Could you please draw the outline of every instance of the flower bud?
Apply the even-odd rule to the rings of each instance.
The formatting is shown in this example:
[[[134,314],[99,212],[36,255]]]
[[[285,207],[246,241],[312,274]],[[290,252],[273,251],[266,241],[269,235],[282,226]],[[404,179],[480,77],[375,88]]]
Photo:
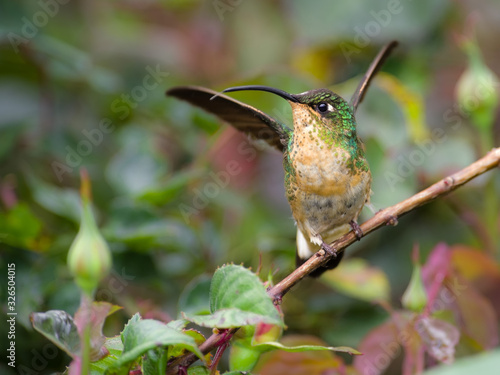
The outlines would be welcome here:
[[[498,77],[485,65],[478,46],[473,37],[463,39],[461,46],[468,57],[468,65],[466,69],[459,78],[456,88],[456,97],[462,111],[471,118],[472,123],[482,131],[491,129],[494,119],[499,98],[498,95],[498,88],[499,82]]]
[[[427,294],[423,282],[421,272],[421,267],[417,259],[418,257],[418,250],[414,250],[414,266],[410,282],[405,292],[402,297],[402,305],[407,309],[416,312],[421,312],[427,303]]]
[[[68,255],[68,265],[70,270],[73,275],[78,286],[88,295],[92,295],[101,280],[107,276],[110,270],[112,262],[110,251],[108,246],[98,229],[91,209],[90,198],[90,183],[85,173],[82,173],[82,186],[81,190],[82,204],[82,208],[81,223],[79,231],[70,248]]]

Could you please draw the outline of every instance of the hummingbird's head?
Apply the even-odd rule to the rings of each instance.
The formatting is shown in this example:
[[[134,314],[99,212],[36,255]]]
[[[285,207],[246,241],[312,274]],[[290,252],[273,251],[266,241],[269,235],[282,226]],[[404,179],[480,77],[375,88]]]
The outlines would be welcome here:
[[[254,85],[240,86],[225,89],[223,93],[229,92],[250,90],[265,91],[275,94],[287,100],[292,107],[294,122],[294,126],[306,126],[319,123],[332,129],[334,129],[346,122],[351,123],[353,126],[355,123],[353,110],[345,100],[328,89],[317,89],[308,91],[298,94],[290,94],[282,90],[266,86]]]

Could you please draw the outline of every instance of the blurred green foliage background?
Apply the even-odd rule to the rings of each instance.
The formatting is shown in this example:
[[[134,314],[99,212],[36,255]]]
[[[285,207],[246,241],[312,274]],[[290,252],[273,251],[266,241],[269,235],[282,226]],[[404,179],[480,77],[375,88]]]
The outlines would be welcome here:
[[[460,35],[475,33],[484,64],[500,75],[500,15],[497,0],[349,1],[225,1],[221,0],[113,1],[4,1],[0,6],[0,234],[1,288],[4,292],[6,263],[16,263],[17,301],[17,362],[43,374],[63,370],[68,358],[43,354],[49,344],[31,329],[29,312],[62,309],[74,313],[80,297],[64,261],[79,224],[79,168],[87,168],[92,181],[94,206],[99,224],[113,252],[114,271],[96,297],[124,306],[124,310],[107,321],[106,334],[118,334],[127,318],[139,310],[143,316],[166,320],[179,316],[179,295],[194,278],[210,276],[218,265],[231,262],[260,270],[264,279],[271,271],[276,281],[294,269],[295,228],[284,194],[281,154],[252,147],[245,137],[201,111],[164,95],[171,86],[193,84],[218,90],[238,84],[266,84],[294,93],[327,86],[348,99],[381,45],[396,38],[401,44],[374,82],[358,112],[358,132],[364,141],[374,180],[372,201],[377,209],[397,203],[440,178],[471,163],[499,141],[500,121],[479,126],[455,98],[456,83],[470,62],[460,43]],[[411,277],[411,248],[418,243],[423,258],[440,242],[459,244],[485,252],[499,260],[499,171],[488,174],[450,195],[401,218],[396,228],[383,228],[348,249],[347,256],[361,257],[384,272],[390,283],[390,299],[396,307]],[[381,307],[337,290],[319,280],[306,280],[285,297],[283,308],[289,333],[314,334],[332,345],[358,346],[364,335],[388,316]],[[286,102],[263,93],[237,93],[234,97],[290,124],[291,110]],[[0,329],[0,352],[4,353],[6,332]],[[13,373],[1,357],[1,373]],[[361,221],[373,215],[365,208]],[[495,106],[492,120],[499,116]]]

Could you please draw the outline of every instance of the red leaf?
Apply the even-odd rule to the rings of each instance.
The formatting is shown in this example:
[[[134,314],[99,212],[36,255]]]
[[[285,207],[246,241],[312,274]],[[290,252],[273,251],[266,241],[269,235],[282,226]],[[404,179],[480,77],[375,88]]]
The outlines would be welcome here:
[[[488,299],[492,304],[498,317],[500,313],[500,268],[496,260],[489,255],[477,250],[463,246],[454,246],[451,248],[452,254],[452,263],[454,268],[461,276],[465,278],[473,285],[475,289]]]
[[[453,279],[453,283],[450,282],[446,284],[453,291],[456,298],[453,302],[453,309],[456,315],[458,315],[457,319],[460,328],[463,335],[472,340],[474,349],[484,350],[491,349],[497,346],[499,342],[498,331],[498,323],[496,315],[491,303],[474,289],[472,285],[467,283],[462,279],[457,276]]]
[[[424,284],[429,293],[431,287],[433,283],[436,278],[442,278],[438,275],[448,276],[451,272],[451,253],[448,246],[443,243],[439,243],[432,251],[429,256],[425,264],[422,268],[422,276]]]
[[[394,320],[388,320],[388,321],[370,331],[364,338],[359,347],[358,350],[362,352],[363,356],[356,356],[353,363],[354,367],[362,374],[378,375],[383,373],[389,366],[393,360],[400,356],[402,352],[398,332],[399,330]]]

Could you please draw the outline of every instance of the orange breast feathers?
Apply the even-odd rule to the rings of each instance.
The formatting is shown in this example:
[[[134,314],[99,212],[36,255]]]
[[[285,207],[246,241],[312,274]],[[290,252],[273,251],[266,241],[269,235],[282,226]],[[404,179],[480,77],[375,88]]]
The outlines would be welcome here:
[[[302,192],[316,194],[321,196],[344,195],[353,187],[361,183],[365,173],[348,168],[343,161],[349,156],[347,152],[343,150],[329,150],[324,148],[317,150],[309,149],[317,147],[307,147],[297,150],[292,161],[292,165],[295,171],[296,184]]]

